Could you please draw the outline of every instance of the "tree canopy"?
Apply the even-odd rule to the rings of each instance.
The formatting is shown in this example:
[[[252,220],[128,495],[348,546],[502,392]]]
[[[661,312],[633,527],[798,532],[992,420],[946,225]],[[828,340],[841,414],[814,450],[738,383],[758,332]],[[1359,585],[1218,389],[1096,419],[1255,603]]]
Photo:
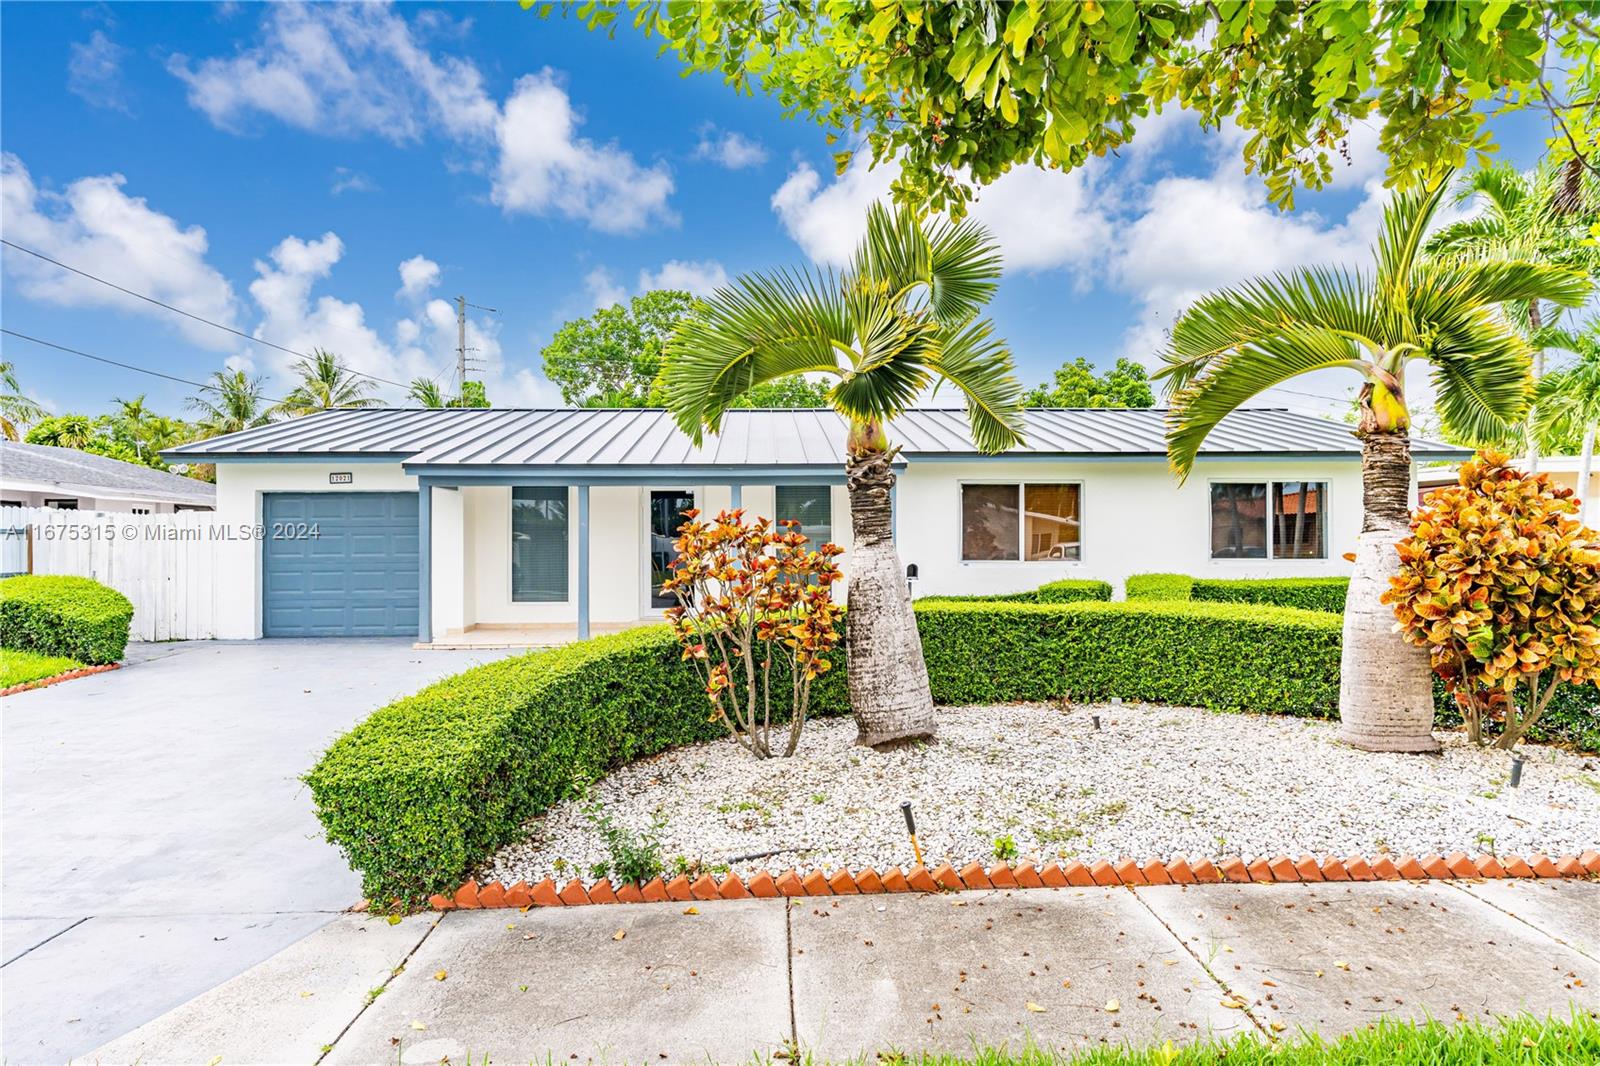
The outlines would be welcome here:
[[[561,389],[564,402],[581,407],[626,407],[665,406],[661,382],[666,347],[678,325],[704,304],[684,290],[657,290],[634,297],[629,303],[600,308],[588,316],[566,322],[542,352],[546,376]],[[755,384],[739,396],[732,407],[819,407],[825,405],[825,385],[793,375]]]
[[[1031,407],[1080,408],[1148,408],[1154,406],[1154,397],[1145,367],[1127,358],[1118,358],[1114,367],[1100,375],[1096,375],[1094,366],[1081,356],[1073,361],[1064,363],[1054,372],[1053,383],[1042,384],[1027,392],[1024,403]]]
[[[1131,141],[1140,123],[1168,104],[1192,110],[1206,128],[1234,122],[1251,134],[1243,149],[1246,168],[1261,175],[1275,204],[1291,208],[1296,187],[1324,186],[1354,122],[1378,119],[1391,185],[1415,186],[1495,145],[1485,123],[1492,114],[1534,106],[1548,111],[1555,161],[1577,156],[1593,169],[1600,154],[1600,0],[1548,0],[1537,5],[1498,0],[1288,0],[1264,4],[1235,0],[1111,2],[956,0],[790,0],[778,5],[746,0],[699,4],[640,0],[589,0],[565,5],[593,28],[613,29],[620,18],[664,42],[689,71],[719,74],[741,94],[761,88],[791,114],[808,116],[835,137],[866,137],[874,163],[900,160],[897,200],[960,212],[973,190],[1021,163],[1072,169]],[[845,149],[835,157],[841,172],[853,156]],[[521,0],[547,14],[553,4]]]

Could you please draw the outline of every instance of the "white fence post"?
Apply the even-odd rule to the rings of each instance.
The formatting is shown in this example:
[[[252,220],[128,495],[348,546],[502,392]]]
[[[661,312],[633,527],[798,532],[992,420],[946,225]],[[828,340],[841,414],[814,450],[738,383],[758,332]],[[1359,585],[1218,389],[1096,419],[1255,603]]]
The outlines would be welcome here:
[[[33,573],[87,576],[123,593],[135,606],[130,636],[136,641],[214,639],[218,587],[215,573],[222,524],[213,512],[189,511],[155,515],[7,507],[0,510],[0,573],[26,570],[26,534],[12,531],[31,530]]]

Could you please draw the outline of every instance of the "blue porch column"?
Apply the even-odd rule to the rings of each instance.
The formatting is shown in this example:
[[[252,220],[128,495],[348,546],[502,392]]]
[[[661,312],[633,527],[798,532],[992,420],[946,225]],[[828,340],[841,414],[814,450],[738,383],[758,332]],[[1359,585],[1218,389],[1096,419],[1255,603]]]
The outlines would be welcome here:
[[[730,484],[730,509],[740,509],[742,506],[742,492],[743,484],[738,482]]]
[[[432,643],[431,606],[431,569],[432,483],[427,477],[418,478],[418,504],[419,538],[418,552],[419,568],[419,600],[418,640],[422,643]]]
[[[588,639],[590,635],[590,496],[588,484],[579,484],[577,488],[578,520],[578,557],[577,626],[579,639]]]

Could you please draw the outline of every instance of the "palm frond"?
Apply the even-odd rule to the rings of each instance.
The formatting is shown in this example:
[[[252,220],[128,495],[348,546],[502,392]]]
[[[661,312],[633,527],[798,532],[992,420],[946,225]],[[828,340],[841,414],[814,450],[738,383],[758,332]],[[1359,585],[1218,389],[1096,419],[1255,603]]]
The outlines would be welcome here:
[[[1212,359],[1203,372],[1173,397],[1167,416],[1168,460],[1181,477],[1187,477],[1208,434],[1223,418],[1263,391],[1299,375],[1322,369],[1344,367],[1367,372],[1357,345],[1345,335],[1323,327],[1302,325],[1262,336]]]
[[[1377,283],[1380,290],[1402,289],[1420,254],[1425,236],[1447,189],[1450,175],[1444,174],[1430,184],[1419,188],[1397,191],[1385,209],[1376,252],[1377,266]]]
[[[918,285],[929,285],[931,275],[931,247],[921,224],[913,211],[905,206],[892,210],[875,201],[868,210],[866,231],[855,252],[851,273],[856,279],[878,283],[895,294]]]
[[[1427,323],[1448,319],[1455,309],[1479,307],[1486,305],[1523,303],[1538,300],[1566,307],[1580,306],[1592,290],[1592,282],[1578,271],[1563,267],[1504,259],[1443,259],[1429,261],[1416,268],[1410,282],[1409,308],[1416,321]]]
[[[699,444],[706,430],[717,431],[723,414],[737,397],[754,385],[795,373],[820,372],[843,374],[850,365],[847,353],[853,337],[850,318],[833,276],[799,272],[747,275],[705,300],[700,312],[681,321],[665,349],[661,381],[666,401],[680,427]]]
[[[996,453],[1022,442],[1024,427],[1022,414],[1023,386],[1015,376],[1011,354],[1004,341],[994,336],[993,324],[987,318],[971,322],[957,333],[945,335],[936,355],[930,362],[932,369],[963,393],[972,437],[981,452]]]
[[[995,291],[1002,272],[1002,261],[998,245],[987,229],[969,217],[953,223],[943,217],[929,225],[928,238],[931,252],[930,305],[934,318],[947,328],[958,328],[976,316]]]
[[[1525,416],[1532,394],[1531,351],[1526,341],[1509,326],[1482,308],[1473,315],[1461,317],[1435,338],[1430,354],[1431,376],[1437,394],[1435,404],[1445,430],[1464,442],[1480,445],[1499,445],[1515,432],[1517,423]]]

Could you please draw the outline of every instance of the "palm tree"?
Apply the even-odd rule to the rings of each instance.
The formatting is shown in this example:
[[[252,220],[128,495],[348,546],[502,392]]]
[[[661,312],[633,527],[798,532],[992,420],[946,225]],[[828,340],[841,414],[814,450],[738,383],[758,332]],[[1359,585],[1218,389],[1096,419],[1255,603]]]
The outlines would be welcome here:
[[[242,370],[213,372],[201,395],[189,398],[186,402],[187,407],[198,412],[200,416],[197,427],[202,437],[217,436],[267,424],[271,419],[270,413],[263,408],[262,383],[259,377],[251,378]]]
[[[23,394],[12,363],[8,361],[0,361],[0,395],[0,434],[9,440],[16,441],[20,439],[20,428],[45,416],[46,412],[42,406]]]
[[[1426,653],[1405,644],[1393,630],[1393,615],[1378,601],[1398,563],[1394,545],[1408,529],[1411,462],[1404,386],[1407,363],[1424,359],[1431,367],[1440,418],[1449,431],[1469,441],[1495,441],[1526,413],[1530,397],[1530,345],[1499,311],[1507,303],[1541,301],[1572,307],[1582,302],[1590,285],[1580,273],[1553,265],[1487,259],[1427,258],[1419,254],[1446,187],[1442,181],[1423,189],[1397,193],[1385,210],[1372,273],[1317,267],[1258,279],[1208,295],[1187,310],[1175,324],[1158,378],[1166,378],[1170,404],[1167,439],[1170,461],[1181,477],[1189,475],[1206,436],[1225,416],[1263,391],[1307,372],[1338,367],[1362,375],[1356,434],[1362,445],[1364,519],[1344,615],[1340,702],[1344,740],[1367,750],[1428,751],[1439,748],[1432,734],[1431,681]]]
[[[424,377],[417,377],[411,384],[407,396],[424,408],[442,408],[454,406],[440,389],[436,382]]]
[[[724,415],[750,387],[804,372],[833,378],[826,402],[848,421],[846,473],[854,538],[849,564],[847,632],[849,690],[861,743],[876,746],[934,735],[936,725],[927,674],[908,589],[891,535],[891,492],[895,479],[888,425],[928,387],[946,381],[964,394],[973,441],[985,453],[1002,451],[1021,439],[1021,386],[1014,375],[1009,351],[977,313],[993,292],[1001,272],[997,248],[984,228],[971,221],[921,223],[913,213],[872,207],[865,236],[843,276],[806,270],[744,276],[706,301],[679,324],[667,348],[662,384],[665,401],[681,428],[699,442],[705,430],[716,432]]]
[[[1591,235],[1591,228],[1600,223],[1600,182],[1577,161],[1562,166],[1545,162],[1529,173],[1503,163],[1480,168],[1467,177],[1456,192],[1457,203],[1481,202],[1484,209],[1478,216],[1440,228],[1427,242],[1428,254],[1553,264],[1569,267],[1590,276],[1600,272],[1600,246]],[[1538,298],[1511,302],[1507,309],[1534,345],[1534,381],[1544,377],[1545,349],[1538,339],[1545,328],[1559,325],[1559,317],[1546,321],[1546,311]],[[1538,434],[1534,430],[1538,402],[1531,408],[1523,431],[1527,444],[1527,464],[1531,473],[1537,470],[1539,454]]]
[[[315,348],[311,355],[297,361],[294,368],[301,382],[273,409],[274,413],[293,417],[340,408],[363,408],[382,405],[382,399],[368,395],[375,386],[370,379],[354,374],[333,353]]]
[[[1538,436],[1546,440],[1582,438],[1577,484],[1581,522],[1592,528],[1589,484],[1591,475],[1597,425],[1600,421],[1600,318],[1591,322],[1582,333],[1547,331],[1543,339],[1552,347],[1563,348],[1577,353],[1577,362],[1549,373],[1538,384],[1535,427]]]

